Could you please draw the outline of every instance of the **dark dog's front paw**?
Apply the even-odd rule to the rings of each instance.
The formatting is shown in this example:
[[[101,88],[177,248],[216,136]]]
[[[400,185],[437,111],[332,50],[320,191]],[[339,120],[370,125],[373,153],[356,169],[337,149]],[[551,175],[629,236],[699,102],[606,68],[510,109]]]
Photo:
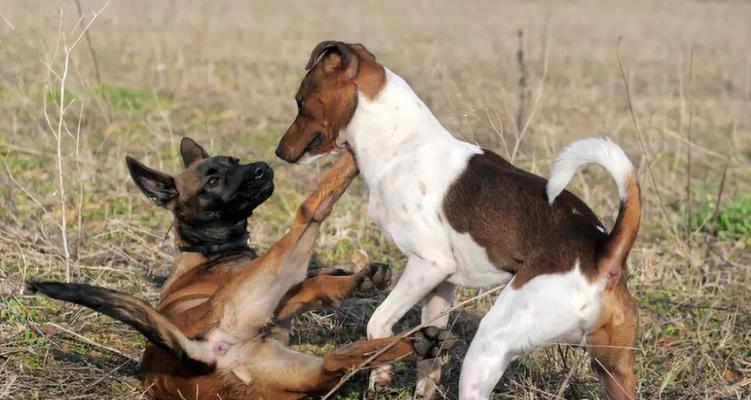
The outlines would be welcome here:
[[[390,266],[386,264],[374,263],[365,267],[357,273],[358,281],[353,293],[354,296],[359,297],[365,297],[373,295],[376,292],[388,288],[391,282],[392,272]]]
[[[442,350],[450,350],[455,344],[456,340],[456,336],[452,334],[449,330],[432,326],[428,326],[415,333],[412,335],[413,343],[413,347],[415,355],[418,360],[423,359],[434,358],[438,356]]]

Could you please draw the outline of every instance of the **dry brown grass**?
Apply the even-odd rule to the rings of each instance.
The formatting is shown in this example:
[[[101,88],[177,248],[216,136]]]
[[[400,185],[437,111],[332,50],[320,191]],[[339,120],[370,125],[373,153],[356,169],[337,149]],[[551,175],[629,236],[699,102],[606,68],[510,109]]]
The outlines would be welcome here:
[[[293,97],[310,49],[320,40],[337,38],[366,44],[382,62],[408,79],[441,120],[457,135],[509,155],[523,132],[515,163],[544,175],[553,156],[566,142],[586,136],[608,135],[622,145],[639,166],[645,204],[643,228],[630,261],[632,287],[640,302],[641,334],[636,347],[641,398],[749,398],[751,394],[751,237],[713,236],[689,216],[722,193],[722,210],[748,197],[751,186],[751,7],[747,2],[503,2],[399,1],[333,2],[186,2],[120,1],[112,3],[95,22],[89,36],[72,51],[65,98],[74,99],[64,115],[61,141],[65,210],[61,211],[55,136],[50,133],[43,109],[55,123],[60,114],[49,88],[61,85],[54,73],[62,71],[58,14],[55,4],[12,0],[0,4],[0,294],[0,399],[143,399],[134,371],[144,340],[121,324],[86,310],[21,293],[23,278],[64,279],[67,265],[59,224],[65,214],[72,279],[117,288],[155,301],[159,289],[149,276],[162,274],[174,254],[164,236],[169,226],[168,214],[148,206],[127,178],[123,157],[129,153],[156,167],[177,171],[176,142],[188,134],[218,153],[271,161],[277,172],[278,192],[252,219],[253,241],[264,249],[286,228],[295,206],[325,166],[295,167],[276,162],[272,148],[294,115]],[[497,388],[496,399],[553,399],[567,379],[566,398],[599,398],[599,387],[579,349],[551,346],[515,362]],[[364,186],[357,181],[327,222],[320,241],[320,254],[326,262],[348,264],[363,250],[374,260],[389,261],[399,269],[404,259],[367,218]],[[340,310],[311,313],[296,320],[293,331],[300,348],[316,352],[365,336],[364,324],[380,299],[347,302]],[[572,187],[607,221],[612,223],[616,208],[615,189],[603,172],[587,169]],[[454,330],[465,339],[451,355],[446,368],[447,398],[455,399],[460,360],[488,301],[480,301],[455,316]],[[81,22],[74,2],[65,0],[63,27],[67,43],[73,42],[103,2],[83,1]],[[409,398],[414,377],[409,365],[402,366],[388,398]],[[617,61],[619,46],[641,135],[635,131]],[[361,398],[365,380],[359,375],[339,393],[340,398]],[[418,319],[411,313],[399,327],[413,326]],[[523,62],[517,60],[521,29]],[[526,83],[519,87],[522,68]]]

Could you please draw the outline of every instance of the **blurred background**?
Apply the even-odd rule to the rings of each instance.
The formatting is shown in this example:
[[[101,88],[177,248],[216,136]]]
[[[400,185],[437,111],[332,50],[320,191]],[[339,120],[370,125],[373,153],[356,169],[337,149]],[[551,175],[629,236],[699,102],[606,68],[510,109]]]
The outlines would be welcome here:
[[[751,394],[751,68],[751,3],[742,1],[285,1],[0,1],[0,389],[0,399],[140,399],[146,397],[134,373],[145,340],[125,326],[91,311],[23,293],[24,278],[69,279],[119,289],[155,302],[173,256],[168,212],[155,209],[137,190],[126,173],[124,157],[129,154],[155,168],[175,174],[181,168],[177,147],[182,136],[191,136],[213,153],[271,162],[276,172],[277,191],[251,218],[251,243],[263,251],[285,231],[298,204],[332,161],[329,157],[311,166],[289,166],[276,159],[272,151],[296,113],[294,98],[311,50],[319,41],[333,39],[364,44],[382,63],[405,78],[439,118],[457,136],[492,149],[521,167],[545,176],[555,154],[570,140],[591,136],[609,136],[621,145],[639,168],[644,204],[643,227],[630,259],[631,287],[640,304],[641,330],[636,351],[642,399],[747,399]],[[496,388],[496,399],[600,398],[600,388],[583,351],[555,344],[515,362]],[[405,259],[367,217],[366,189],[359,179],[339,202],[320,236],[317,253],[324,262],[354,268],[367,260],[389,262],[399,272]],[[365,322],[382,297],[348,301],[338,309],[308,313],[294,321],[294,347],[317,354],[365,336]],[[443,398],[455,399],[461,358],[490,299],[476,301],[452,317],[453,330],[464,340],[445,358]],[[594,168],[582,172],[571,187],[610,225],[618,209],[616,190],[606,173]],[[410,399],[415,376],[411,364],[404,364],[385,399]],[[366,379],[362,373],[345,385],[336,398],[363,399]],[[397,328],[414,326],[420,318],[414,309]],[[459,299],[475,296],[478,290],[460,288]]]

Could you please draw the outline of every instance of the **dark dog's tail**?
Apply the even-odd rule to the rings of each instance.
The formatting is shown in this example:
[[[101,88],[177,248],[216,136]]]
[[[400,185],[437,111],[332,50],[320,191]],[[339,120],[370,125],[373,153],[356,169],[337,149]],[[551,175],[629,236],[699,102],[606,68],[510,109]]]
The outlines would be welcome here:
[[[151,342],[174,354],[178,359],[193,361],[206,368],[210,368],[215,364],[216,360],[210,347],[207,343],[201,341],[189,339],[175,324],[144,301],[121,292],[85,284],[69,283],[28,281],[26,285],[28,290],[34,293],[40,292],[52,298],[69,302],[79,304],[123,322],[140,332]]]

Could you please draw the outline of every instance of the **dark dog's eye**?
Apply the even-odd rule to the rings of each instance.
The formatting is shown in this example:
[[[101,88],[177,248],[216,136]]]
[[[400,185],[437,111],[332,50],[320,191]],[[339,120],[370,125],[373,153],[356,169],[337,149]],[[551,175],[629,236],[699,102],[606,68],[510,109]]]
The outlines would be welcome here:
[[[209,187],[213,187],[217,185],[219,181],[219,178],[217,177],[212,177],[207,181],[206,186]]]

